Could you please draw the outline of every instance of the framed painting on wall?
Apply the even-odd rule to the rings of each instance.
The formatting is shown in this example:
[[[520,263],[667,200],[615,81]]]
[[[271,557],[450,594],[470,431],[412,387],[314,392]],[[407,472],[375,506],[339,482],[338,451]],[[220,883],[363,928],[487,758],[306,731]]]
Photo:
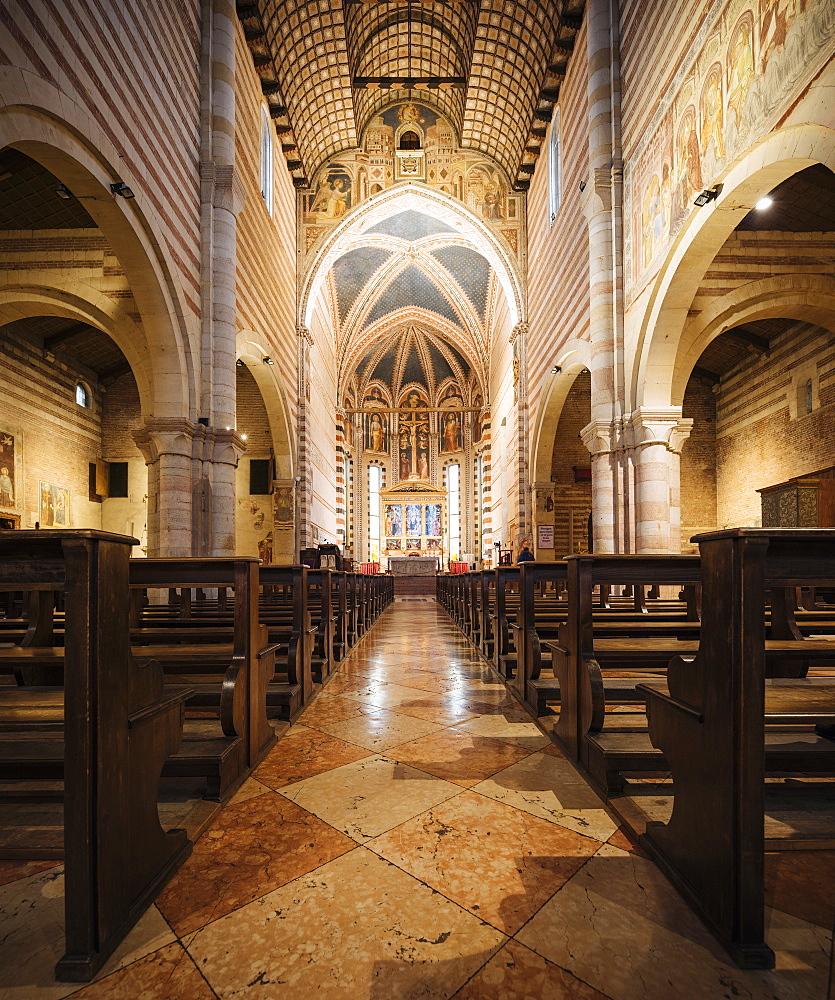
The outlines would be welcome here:
[[[23,502],[23,492],[21,452],[21,438],[18,431],[11,429],[0,429],[0,510],[11,511],[21,511]]]
[[[70,512],[70,493],[67,488],[47,483],[39,482],[39,522],[42,527],[69,527],[71,523]]]

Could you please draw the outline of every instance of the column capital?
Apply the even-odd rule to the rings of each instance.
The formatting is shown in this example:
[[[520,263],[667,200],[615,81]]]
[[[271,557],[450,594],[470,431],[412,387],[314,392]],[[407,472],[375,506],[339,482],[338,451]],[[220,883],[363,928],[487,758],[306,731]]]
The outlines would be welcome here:
[[[694,422],[693,418],[682,418],[681,407],[657,408],[641,408],[632,412],[629,418],[629,427],[632,439],[632,447],[638,448],[654,445],[662,445],[670,452],[680,454],[684,444],[690,435]]]
[[[163,455],[174,455],[191,458],[193,451],[193,442],[198,425],[185,418],[151,418],[147,418],[143,426],[133,431],[132,437],[148,465],[155,463]]]
[[[602,420],[592,421],[580,431],[580,437],[592,457],[624,450],[624,428],[621,420],[606,421]]]
[[[296,329],[297,337],[312,346],[313,344],[313,338],[310,329],[306,326],[302,325],[298,325]]]
[[[246,450],[246,442],[235,428],[207,428],[205,435],[206,449],[205,459],[215,464],[223,464],[237,467],[240,458]]]
[[[518,339],[527,337],[529,330],[529,324],[526,322],[518,322],[513,328],[508,343],[515,344]]]

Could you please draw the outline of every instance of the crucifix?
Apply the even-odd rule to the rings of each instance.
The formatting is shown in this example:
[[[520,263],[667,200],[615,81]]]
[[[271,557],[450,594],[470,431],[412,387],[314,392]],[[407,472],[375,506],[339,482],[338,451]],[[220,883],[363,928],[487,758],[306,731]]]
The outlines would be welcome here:
[[[399,452],[399,478],[403,480],[415,475],[423,479],[429,480],[429,411],[418,409],[421,401],[416,393],[410,393],[405,410],[400,413],[398,430]]]

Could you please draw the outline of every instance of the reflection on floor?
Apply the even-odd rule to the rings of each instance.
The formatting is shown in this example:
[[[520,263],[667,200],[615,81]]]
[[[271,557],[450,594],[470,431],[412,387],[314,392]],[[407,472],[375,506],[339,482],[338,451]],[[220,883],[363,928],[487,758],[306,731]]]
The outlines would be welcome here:
[[[835,852],[769,856],[769,942],[777,953],[777,969],[769,974],[737,971],[652,863],[633,848],[580,776],[513,701],[434,603],[401,603],[392,606],[196,846],[194,853],[95,982],[82,988],[54,983],[51,969],[62,948],[61,870],[45,864],[0,862],[0,996],[5,1000],[75,997],[79,1000],[202,1000],[215,997],[372,1000],[454,998],[458,1000],[671,1000],[683,997],[824,1000],[829,994],[835,891]]]

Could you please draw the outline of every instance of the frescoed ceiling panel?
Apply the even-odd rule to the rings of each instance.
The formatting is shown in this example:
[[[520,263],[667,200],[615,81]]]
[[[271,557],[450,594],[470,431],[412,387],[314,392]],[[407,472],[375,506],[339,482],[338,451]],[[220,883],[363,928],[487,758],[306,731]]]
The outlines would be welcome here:
[[[405,325],[381,337],[352,367],[357,372],[360,398],[364,397],[372,383],[379,382],[390,388],[391,399],[397,399],[406,386],[413,384],[425,386],[430,399],[430,405],[437,405],[437,390],[447,379],[454,379],[465,393],[474,373],[470,363],[459,350],[438,333],[416,325]]]
[[[410,308],[415,306],[437,314],[459,326],[462,320],[449,301],[427,277],[414,265],[404,270],[382,293],[367,316],[366,324],[370,325],[384,318],[389,314]]]
[[[374,247],[360,247],[344,255],[336,261],[333,268],[334,284],[340,322],[344,321],[356,298],[367,284],[392,255],[389,251]]]
[[[387,235],[411,242],[437,234],[453,234],[457,232],[449,225],[422,213],[410,210],[395,215],[368,230],[368,234],[378,234]]]
[[[486,316],[491,269],[489,264],[483,256],[470,248],[455,246],[432,251],[431,256],[437,260],[464,291],[471,303],[475,306],[482,322]]]

